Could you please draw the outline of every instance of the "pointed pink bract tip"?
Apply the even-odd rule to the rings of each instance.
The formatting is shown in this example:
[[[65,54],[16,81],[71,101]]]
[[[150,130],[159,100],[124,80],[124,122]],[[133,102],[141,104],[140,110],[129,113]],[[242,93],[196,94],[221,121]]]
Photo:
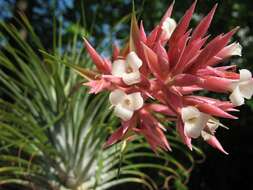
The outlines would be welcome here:
[[[193,151],[192,145],[187,145],[190,150]]]
[[[161,21],[162,23],[167,17],[171,17],[171,16],[175,2],[175,0],[173,0],[173,1],[169,6],[169,7],[166,11]]]
[[[223,153],[227,155],[230,153],[226,152],[218,140],[214,135],[213,137],[206,141],[208,144],[217,149]]]

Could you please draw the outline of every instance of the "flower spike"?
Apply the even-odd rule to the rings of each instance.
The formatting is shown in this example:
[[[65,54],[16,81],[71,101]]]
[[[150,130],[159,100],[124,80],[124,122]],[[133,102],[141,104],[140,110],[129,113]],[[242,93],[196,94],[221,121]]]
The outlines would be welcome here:
[[[196,138],[200,138],[213,147],[227,154],[215,136],[216,131],[219,127],[228,128],[219,122],[219,118],[236,119],[238,118],[231,114],[232,111],[239,111],[237,107],[245,103],[245,99],[250,99],[253,95],[253,81],[251,72],[245,69],[240,69],[238,74],[236,66],[224,66],[218,65],[232,56],[242,56],[242,46],[236,42],[229,43],[232,37],[237,31],[238,27],[224,34],[219,35],[209,40],[212,35],[206,35],[213,19],[217,3],[199,23],[195,29],[191,30],[189,26],[197,1],[192,4],[177,24],[172,16],[174,0],[157,26],[148,34],[144,30],[143,22],[138,23],[133,7],[129,40],[122,49],[114,46],[112,60],[101,57],[85,38],[84,41],[85,46],[98,71],[94,71],[71,65],[77,73],[89,81],[82,83],[90,88],[90,93],[99,93],[103,91],[110,91],[109,101],[114,111],[113,114],[121,120],[121,125],[109,138],[104,146],[108,147],[121,140],[128,140],[134,135],[143,135],[155,153],[157,149],[172,150],[165,135],[169,130],[165,126],[166,121],[175,122],[176,129],[183,142],[192,150],[192,143]],[[226,94],[227,100],[207,97],[200,93],[202,90]]]

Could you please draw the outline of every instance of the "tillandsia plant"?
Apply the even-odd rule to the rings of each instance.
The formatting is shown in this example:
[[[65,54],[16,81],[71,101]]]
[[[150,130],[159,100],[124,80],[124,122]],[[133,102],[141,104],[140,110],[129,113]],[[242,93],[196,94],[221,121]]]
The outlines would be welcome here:
[[[159,190],[172,188],[177,189],[185,188],[195,161],[194,156],[182,145],[173,129],[168,137],[174,150],[174,155],[164,151],[158,151],[157,155],[153,154],[145,140],[140,136],[134,141],[126,144],[126,141],[103,150],[103,145],[106,139],[119,124],[119,122],[109,109],[108,97],[106,93],[97,95],[90,95],[87,88],[78,89],[80,85],[84,80],[73,71],[68,69],[64,63],[70,63],[88,68],[92,65],[91,61],[81,48],[77,48],[77,40],[80,34],[77,30],[73,33],[67,33],[68,44],[63,44],[62,23],[54,27],[54,32],[59,31],[59,35],[54,34],[54,48],[50,51],[43,46],[40,39],[25,16],[16,19],[20,23],[16,26],[0,21],[0,39],[4,39],[4,43],[0,44],[0,131],[0,189],[71,190],[105,190],[121,184],[133,185],[139,189]],[[28,34],[26,41],[17,28],[23,28]],[[200,156],[204,154],[198,149],[193,147]]]
[[[110,136],[105,145],[107,147],[121,140],[131,140],[134,134],[143,135],[154,151],[158,149],[172,150],[165,134],[167,128],[162,124],[167,121],[175,122],[176,128],[184,143],[192,150],[191,140],[201,137],[212,146],[227,154],[215,136],[215,132],[218,127],[228,128],[219,122],[219,118],[237,119],[228,112],[238,111],[236,107],[244,104],[244,99],[251,99],[253,92],[253,82],[251,72],[242,68],[237,74],[235,65],[225,66],[219,64],[232,56],[241,56],[242,46],[238,43],[229,43],[231,38],[237,31],[238,27],[224,34],[219,35],[212,39],[206,34],[213,18],[217,5],[201,20],[194,30],[188,29],[196,4],[196,0],[177,24],[175,20],[171,17],[174,1],[170,6],[158,25],[147,35],[142,21],[138,24],[134,11],[132,15],[129,41],[121,51],[117,46],[114,46],[112,60],[101,57],[86,39],[84,39],[85,47],[96,66],[97,70],[92,71],[88,69],[74,67],[78,72],[89,81],[83,84],[90,87],[90,93],[99,93],[103,91],[110,91],[109,100],[116,116],[121,119],[121,126]],[[212,92],[229,94],[229,100],[225,101],[199,95],[204,89]]]

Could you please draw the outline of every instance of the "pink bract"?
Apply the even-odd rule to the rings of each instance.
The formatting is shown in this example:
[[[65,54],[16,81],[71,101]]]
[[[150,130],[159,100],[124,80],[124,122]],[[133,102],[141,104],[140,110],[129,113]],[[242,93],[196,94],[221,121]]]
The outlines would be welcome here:
[[[174,3],[169,7],[161,21],[148,35],[145,31],[143,22],[138,23],[133,13],[129,41],[121,51],[116,45],[113,52],[112,60],[106,59],[99,55],[86,39],[84,39],[85,46],[89,54],[97,69],[96,73],[96,77],[88,77],[89,81],[83,84],[91,88],[90,93],[99,93],[102,91],[112,91],[119,89],[127,94],[136,92],[140,92],[144,102],[143,106],[139,109],[134,111],[133,116],[127,121],[122,121],[122,126],[115,131],[108,140],[105,146],[109,146],[123,139],[128,139],[134,134],[143,135],[154,151],[160,148],[166,150],[171,150],[170,146],[165,134],[166,128],[161,120],[157,115],[162,115],[164,120],[174,122],[178,133],[185,144],[192,150],[192,139],[185,131],[186,123],[182,117],[182,108],[193,107],[198,109],[200,113],[210,116],[210,118],[223,118],[236,119],[236,117],[227,112],[238,111],[231,102],[197,95],[199,91],[206,90],[218,93],[230,93],[233,89],[232,84],[239,81],[240,76],[236,71],[235,66],[217,66],[222,61],[236,54],[239,48],[238,44],[229,44],[230,39],[237,31],[238,27],[224,34],[219,35],[211,39],[207,32],[215,12],[217,5],[201,20],[194,30],[188,29],[197,2],[194,2],[181,19],[168,39],[164,32],[164,22],[169,21],[173,8]],[[139,81],[132,85],[127,85],[122,78],[112,74],[112,70],[116,60],[121,60],[127,65],[127,57],[130,52],[135,52],[138,57],[142,62],[140,69],[136,71],[136,76],[140,75]],[[215,135],[210,133],[211,137],[205,140],[207,143],[225,153],[227,153],[222,147]],[[203,130],[207,133],[208,122]],[[166,23],[168,27],[174,27],[170,23]]]

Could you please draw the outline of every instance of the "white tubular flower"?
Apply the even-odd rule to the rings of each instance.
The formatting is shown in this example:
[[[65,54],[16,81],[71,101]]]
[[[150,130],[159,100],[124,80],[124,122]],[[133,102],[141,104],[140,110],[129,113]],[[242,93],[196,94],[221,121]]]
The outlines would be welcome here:
[[[124,91],[120,90],[117,89],[117,90],[112,91],[109,97],[110,103],[115,107],[114,110],[114,114],[118,117],[125,121],[130,120],[133,115],[135,110],[136,110],[140,109],[143,105],[144,102],[140,92],[133,93],[129,94],[126,94]]]
[[[208,120],[210,119],[210,115],[200,112],[197,108],[192,106],[190,106],[182,108],[181,112],[183,123],[184,121],[184,131],[187,136],[193,138],[197,138],[201,135],[201,131],[205,128],[206,125]]]
[[[169,17],[168,18],[167,17],[163,23],[161,28],[162,28],[164,35],[165,33],[166,39],[169,39],[174,31],[177,25],[176,21],[173,19]]]
[[[226,47],[226,51],[228,51],[228,54],[230,55],[237,56],[235,55],[239,56],[242,56],[242,46],[237,42],[238,43],[233,43]]]
[[[201,131],[201,135],[204,140],[207,141],[213,137],[218,127],[220,126],[226,129],[228,129],[228,128],[219,122],[219,120],[212,117],[208,120],[208,121],[205,128]]]
[[[139,70],[142,65],[142,62],[135,52],[131,52],[127,55],[126,60],[120,59],[114,61],[112,65],[112,75],[114,76],[121,77],[125,84],[130,85],[135,84],[140,82],[141,78],[141,76]]]
[[[229,97],[230,101],[236,106],[239,106],[244,104],[244,98],[249,99],[252,97],[253,93],[253,84],[252,75],[250,71],[246,69],[243,69],[239,71],[240,73],[240,77],[239,81],[232,83],[231,88],[232,92],[230,96]]]
[[[201,135],[204,140],[207,141],[212,138],[212,135],[213,137],[215,133],[217,128],[219,127],[219,121],[213,118],[211,119],[209,119],[204,130],[201,131]]]

